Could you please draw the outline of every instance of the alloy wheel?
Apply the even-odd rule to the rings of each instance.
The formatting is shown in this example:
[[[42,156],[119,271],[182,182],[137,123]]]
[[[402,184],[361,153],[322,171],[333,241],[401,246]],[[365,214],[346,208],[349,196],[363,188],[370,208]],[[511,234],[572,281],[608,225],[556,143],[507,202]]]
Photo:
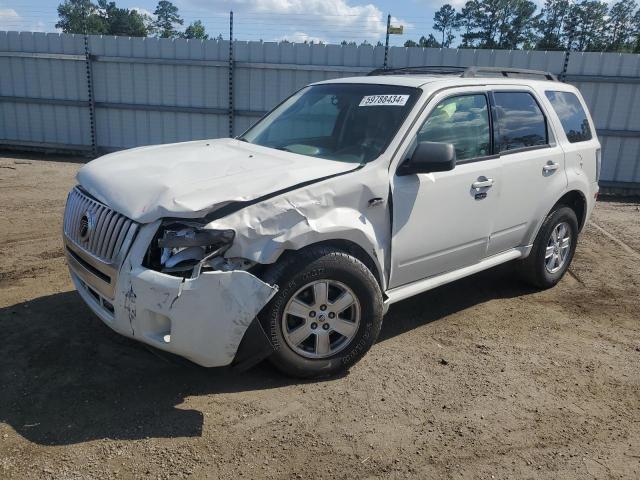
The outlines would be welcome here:
[[[323,279],[314,281],[305,285],[296,291],[286,304],[282,318],[282,329],[284,338],[289,347],[303,357],[315,359],[327,358],[343,350],[353,339],[357,333],[360,321],[361,309],[358,298],[350,288],[341,282]]]

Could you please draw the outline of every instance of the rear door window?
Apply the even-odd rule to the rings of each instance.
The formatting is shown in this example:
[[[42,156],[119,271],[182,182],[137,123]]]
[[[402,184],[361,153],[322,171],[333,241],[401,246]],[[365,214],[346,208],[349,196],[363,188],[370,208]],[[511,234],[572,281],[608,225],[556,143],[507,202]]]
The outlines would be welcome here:
[[[565,133],[570,143],[587,141],[591,139],[592,135],[587,115],[576,95],[570,92],[552,91],[546,91],[545,93],[560,120]]]
[[[494,92],[496,118],[495,127],[495,143],[498,152],[548,145],[548,141],[546,119],[534,97],[529,92]]]

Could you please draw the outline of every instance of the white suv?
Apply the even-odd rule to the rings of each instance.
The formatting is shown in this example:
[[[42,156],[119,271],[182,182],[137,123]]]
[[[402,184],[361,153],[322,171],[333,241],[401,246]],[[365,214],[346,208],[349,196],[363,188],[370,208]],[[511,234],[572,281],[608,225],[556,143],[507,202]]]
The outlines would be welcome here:
[[[238,138],[143,147],[106,155],[80,169],[78,183],[69,195],[64,222],[64,244],[73,280],[82,298],[105,323],[120,333],[209,367],[231,365],[246,367],[268,356],[285,373],[303,377],[329,375],[348,369],[366,353],[378,337],[384,313],[390,304],[501,263],[517,260],[524,278],[541,289],[559,282],[572,260],[578,236],[594,205],[598,190],[600,144],[579,90],[541,71],[417,67],[375,72],[371,76],[324,81],[300,89]]]

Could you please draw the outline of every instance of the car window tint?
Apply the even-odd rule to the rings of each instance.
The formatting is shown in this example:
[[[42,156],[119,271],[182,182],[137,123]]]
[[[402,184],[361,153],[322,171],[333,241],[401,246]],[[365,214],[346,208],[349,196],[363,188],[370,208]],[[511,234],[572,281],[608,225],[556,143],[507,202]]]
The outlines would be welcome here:
[[[545,117],[531,94],[524,92],[497,92],[494,94],[496,111],[496,144],[498,152],[502,152],[515,149],[544,145],[548,143]]]
[[[337,120],[339,111],[334,96],[330,94],[319,96],[319,98],[315,103],[311,102],[303,106],[298,110],[296,115],[292,115],[284,116],[273,124],[268,133],[268,141],[275,142],[290,138],[302,138],[325,137],[331,136]]]
[[[457,161],[490,155],[490,132],[487,101],[485,95],[477,94],[452,97],[444,100],[435,107],[423,125],[418,133],[418,141],[450,143],[455,147]]]
[[[567,137],[570,143],[586,141],[591,139],[592,135],[586,113],[576,95],[570,92],[550,91],[546,91],[545,93],[560,120]]]
[[[365,163],[373,160],[381,155],[395,136],[421,93],[420,89],[402,86],[369,84],[335,84],[308,85],[283,102],[243,134],[239,139],[251,143],[302,155],[352,163]]]

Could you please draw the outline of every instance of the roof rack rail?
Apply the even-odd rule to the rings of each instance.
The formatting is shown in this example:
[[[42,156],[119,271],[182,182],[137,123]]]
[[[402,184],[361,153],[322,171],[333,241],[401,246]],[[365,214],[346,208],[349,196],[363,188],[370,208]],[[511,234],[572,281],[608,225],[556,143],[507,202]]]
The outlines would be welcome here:
[[[477,77],[491,77],[500,76],[510,78],[520,78],[543,77],[544,80],[558,81],[557,77],[553,74],[545,71],[506,67],[477,67],[468,67],[462,75],[462,77],[476,78]]]
[[[447,75],[464,73],[467,69],[467,67],[455,66],[448,66],[419,66],[396,68],[382,68],[376,69],[367,74],[367,76],[388,75],[400,75],[423,74],[442,74]]]
[[[558,79],[554,74],[545,71],[505,67],[482,67],[474,66],[470,67],[452,66],[412,66],[414,67],[392,68],[382,68],[371,71],[367,76],[388,75],[403,75],[420,74],[443,75],[456,75],[465,78],[499,77],[514,78],[539,78],[552,81],[558,81]]]

